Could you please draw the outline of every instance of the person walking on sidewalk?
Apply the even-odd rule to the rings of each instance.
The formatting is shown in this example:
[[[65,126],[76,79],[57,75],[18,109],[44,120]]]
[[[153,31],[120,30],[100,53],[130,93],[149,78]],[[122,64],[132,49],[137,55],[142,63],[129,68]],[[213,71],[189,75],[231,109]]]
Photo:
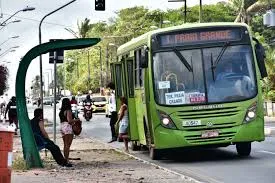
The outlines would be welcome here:
[[[44,126],[44,122],[42,118],[43,112],[44,111],[40,108],[38,108],[34,110],[34,117],[31,121],[31,125],[35,140],[38,147],[43,147],[49,150],[51,153],[56,162],[61,166],[70,167],[72,167],[72,164],[68,163],[68,162],[64,157],[61,152],[60,148],[52,141],[49,138],[48,134],[45,129]]]
[[[113,83],[109,83],[108,86],[111,90],[109,101],[109,105],[108,105],[110,113],[111,113],[110,120],[110,125],[112,138],[110,138],[112,139],[108,142],[111,143],[117,140],[117,136],[115,132],[115,126],[117,119],[116,103],[114,90],[115,88]]]
[[[128,129],[129,123],[128,118],[128,114],[127,99],[124,97],[122,97],[120,98],[121,102],[121,106],[118,115],[119,115],[118,119],[116,123],[116,126],[119,122],[119,138],[122,138],[124,142],[125,146],[125,151],[128,152],[129,152],[128,147],[128,140],[129,142],[128,134]]]
[[[16,126],[15,133],[15,135],[17,135],[18,125],[17,113],[16,104],[16,98],[17,97],[13,96],[10,101],[7,105],[4,118],[6,119],[6,115],[8,112],[9,122],[10,126],[13,122]]]
[[[63,140],[64,146],[63,150],[64,152],[64,156],[66,160],[69,160],[69,157],[70,147],[72,143],[74,134],[73,133],[72,125],[77,122],[79,122],[79,119],[73,119],[72,111],[71,108],[70,99],[68,98],[64,98],[62,101],[61,109],[59,114],[61,125],[61,132]]]

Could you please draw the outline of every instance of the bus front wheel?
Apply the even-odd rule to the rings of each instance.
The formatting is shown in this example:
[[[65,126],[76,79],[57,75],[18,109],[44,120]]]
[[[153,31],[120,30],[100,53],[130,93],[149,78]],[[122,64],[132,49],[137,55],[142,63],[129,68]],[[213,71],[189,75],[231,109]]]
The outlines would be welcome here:
[[[236,148],[239,156],[249,156],[251,152],[251,142],[242,142],[240,143],[236,143]]]
[[[153,147],[149,147],[150,154],[150,158],[153,160],[157,160],[161,159],[161,150],[156,149]]]

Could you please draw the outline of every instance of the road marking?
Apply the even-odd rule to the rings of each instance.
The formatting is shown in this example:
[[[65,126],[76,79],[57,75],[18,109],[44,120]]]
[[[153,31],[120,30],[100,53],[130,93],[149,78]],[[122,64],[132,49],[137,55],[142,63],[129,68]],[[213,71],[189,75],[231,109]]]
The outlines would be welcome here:
[[[261,150],[263,151],[257,151],[259,152],[269,154],[275,155],[275,153],[273,152],[267,151]]]

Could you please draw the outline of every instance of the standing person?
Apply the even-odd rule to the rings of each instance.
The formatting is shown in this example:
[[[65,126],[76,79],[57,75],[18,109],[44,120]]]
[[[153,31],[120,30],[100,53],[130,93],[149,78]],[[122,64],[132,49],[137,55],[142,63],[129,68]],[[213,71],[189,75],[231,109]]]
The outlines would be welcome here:
[[[77,105],[78,103],[76,99],[75,100],[75,96],[72,96],[72,98],[70,102],[72,108],[73,118],[73,119],[77,119],[78,117],[78,109]]]
[[[10,126],[13,122],[16,126],[15,133],[15,135],[17,135],[18,125],[17,113],[16,106],[16,98],[17,97],[13,96],[10,101],[7,105],[5,113],[5,117],[4,117],[6,120],[6,115],[8,112],[9,121]]]
[[[34,110],[34,117],[31,121],[31,125],[35,140],[38,147],[44,147],[50,151],[53,157],[57,163],[58,164],[61,166],[70,167],[72,167],[72,164],[68,163],[68,162],[64,157],[61,152],[59,147],[52,141],[49,138],[48,134],[45,130],[44,126],[44,122],[42,118],[43,114],[43,110],[40,108],[38,108]]]
[[[0,100],[0,104],[1,112],[0,110],[1,114],[0,114],[2,118],[2,114],[4,117],[6,103],[3,97],[4,96],[1,96]]]
[[[41,104],[41,100],[39,96],[37,103],[37,105],[39,108]]]
[[[109,87],[111,91],[110,92],[109,103],[108,108],[109,106],[109,110],[111,114],[110,119],[110,125],[112,138],[111,139],[108,143],[111,143],[117,140],[117,136],[115,132],[115,125],[117,121],[117,115],[116,106],[116,102],[114,90],[115,88],[113,83],[109,83],[108,86]]]
[[[69,98],[64,98],[62,101],[61,109],[59,114],[61,125],[61,132],[63,140],[64,146],[63,150],[64,152],[64,156],[67,161],[69,160],[69,157],[70,147],[72,143],[73,138],[73,134],[72,125],[76,122],[80,120],[78,119],[73,119],[73,118],[70,101]]]
[[[119,115],[117,123],[119,123],[119,138],[122,138],[124,142],[125,146],[125,151],[129,153],[128,146],[128,129],[129,123],[128,118],[128,114],[127,99],[124,97],[120,97],[121,105],[118,115]]]

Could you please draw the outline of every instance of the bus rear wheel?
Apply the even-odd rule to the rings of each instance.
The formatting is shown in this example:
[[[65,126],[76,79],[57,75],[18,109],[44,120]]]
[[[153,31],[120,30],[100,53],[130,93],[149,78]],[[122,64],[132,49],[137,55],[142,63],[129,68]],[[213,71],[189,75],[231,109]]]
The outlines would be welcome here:
[[[249,156],[251,152],[251,142],[242,142],[240,143],[236,143],[236,148],[239,156]]]
[[[157,149],[156,149],[153,147],[149,147],[150,157],[152,160],[157,160],[161,159],[162,154],[161,156],[161,150]]]
[[[139,151],[141,148],[140,144],[136,141],[131,141],[130,146],[131,150],[135,151]]]

